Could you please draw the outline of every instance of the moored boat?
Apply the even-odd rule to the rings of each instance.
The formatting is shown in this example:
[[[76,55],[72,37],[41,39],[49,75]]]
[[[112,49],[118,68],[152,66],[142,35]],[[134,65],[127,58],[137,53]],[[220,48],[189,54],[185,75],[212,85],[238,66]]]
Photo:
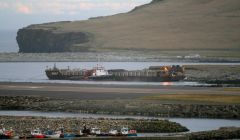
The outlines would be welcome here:
[[[31,132],[32,137],[35,138],[46,138],[46,137],[38,127],[37,129],[35,129],[32,131]]]
[[[92,128],[91,129],[91,135],[101,135],[101,130],[99,128],[95,127],[94,127]]]
[[[129,130],[129,128],[128,127],[125,127],[121,128],[121,135],[126,136],[137,136],[137,131],[135,130]]]
[[[118,135],[118,131],[114,129],[111,129],[109,132],[109,136],[117,136]]]
[[[60,137],[62,133],[61,131],[50,131],[52,130],[48,131],[45,133],[46,138],[60,138]]]
[[[1,125],[0,132],[0,139],[10,139],[14,137],[12,128],[9,129],[11,130],[7,130],[2,126],[4,125]]]

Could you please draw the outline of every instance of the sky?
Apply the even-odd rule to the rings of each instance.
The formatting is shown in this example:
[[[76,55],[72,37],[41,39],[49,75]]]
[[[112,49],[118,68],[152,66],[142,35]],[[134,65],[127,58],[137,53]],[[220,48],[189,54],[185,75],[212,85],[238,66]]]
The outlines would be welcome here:
[[[0,30],[16,30],[27,26],[31,24],[38,24],[47,22],[64,21],[84,20],[93,17],[111,15],[119,13],[127,12],[137,6],[142,5],[151,1],[152,0],[0,0]]]

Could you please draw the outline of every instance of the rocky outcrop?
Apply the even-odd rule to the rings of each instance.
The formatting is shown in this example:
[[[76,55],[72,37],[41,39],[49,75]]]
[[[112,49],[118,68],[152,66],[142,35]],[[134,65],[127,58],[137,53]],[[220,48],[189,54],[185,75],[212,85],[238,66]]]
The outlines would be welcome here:
[[[17,34],[17,40],[19,47],[19,52],[23,52],[27,53],[31,52],[32,53],[40,53],[47,52],[45,53],[56,52],[70,52],[72,47],[78,45],[79,52],[80,51],[87,51],[87,47],[81,46],[82,44],[86,44],[89,40],[90,35],[88,33],[80,32],[56,32],[53,30],[36,29],[32,29],[24,28],[25,29],[20,29]]]
[[[35,128],[39,128],[46,131],[48,126],[53,130],[57,130],[62,126],[64,126],[65,130],[74,133],[79,130],[82,130],[84,125],[86,125],[88,129],[89,128],[98,127],[103,132],[107,132],[112,129],[114,128],[119,129],[124,126],[128,126],[130,130],[131,129],[135,129],[140,133],[161,133],[166,132],[164,133],[179,132],[184,132],[189,131],[187,128],[179,124],[180,123],[171,122],[167,120],[145,120],[141,119],[141,120],[134,119],[128,120],[130,119],[104,119],[106,118],[93,119],[89,118],[89,119],[85,118],[81,119],[82,118],[55,118],[33,117],[13,117],[9,116],[5,117],[4,116],[0,116],[0,123],[5,125],[5,129],[9,130],[10,126],[14,130],[16,135],[29,134],[29,132]]]
[[[195,104],[174,104],[150,103],[142,100],[139,102],[132,100],[130,101],[136,105],[134,106],[125,106],[127,103],[127,101],[117,101],[119,102],[105,100],[105,102],[90,100],[85,101],[85,100],[80,101],[72,100],[66,101],[62,100],[52,99],[41,97],[29,97],[19,96],[15,97],[7,96],[0,96],[0,110],[30,110],[62,112],[78,112],[94,114],[99,114],[122,115],[129,115],[146,116],[167,117],[194,118],[223,118],[240,119],[240,105],[217,105]]]

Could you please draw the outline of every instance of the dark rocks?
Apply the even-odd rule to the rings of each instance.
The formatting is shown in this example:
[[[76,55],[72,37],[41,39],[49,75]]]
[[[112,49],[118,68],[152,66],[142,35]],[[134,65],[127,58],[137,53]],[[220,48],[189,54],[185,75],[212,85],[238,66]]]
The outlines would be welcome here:
[[[30,110],[35,107],[38,106],[39,106],[40,103],[43,102],[50,100],[49,98],[43,97],[39,97],[23,96],[0,96],[0,109],[3,110],[28,110],[26,109]]]
[[[18,96],[16,97],[0,96],[0,110],[27,110],[50,111],[72,112],[83,113],[101,114],[122,115],[127,115],[148,116],[165,117],[198,118],[223,118],[240,119],[240,105],[236,105],[232,104],[228,105],[224,104],[220,105],[202,104],[164,104],[160,102],[153,102],[149,103],[149,101],[141,100],[96,100],[73,100],[53,99],[41,97],[30,97]]]
[[[57,32],[56,29],[40,29],[28,28],[24,28],[19,30],[17,34],[17,39],[16,37],[19,47],[19,52],[30,53],[40,53],[61,52],[71,52],[71,48],[78,49],[82,51],[87,51],[88,47],[84,45],[83,44],[88,42],[89,40],[90,35],[88,33],[80,32]]]

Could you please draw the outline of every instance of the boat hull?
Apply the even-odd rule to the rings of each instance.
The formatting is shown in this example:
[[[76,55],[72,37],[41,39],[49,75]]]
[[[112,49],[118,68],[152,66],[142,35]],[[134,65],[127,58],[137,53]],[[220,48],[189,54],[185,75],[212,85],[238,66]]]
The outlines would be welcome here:
[[[93,76],[93,71],[95,70],[81,70],[75,71],[77,70],[61,69],[56,69],[58,68],[52,69],[48,69],[45,71],[47,76],[50,80],[70,80],[91,81],[122,81],[151,82],[166,82],[179,81],[184,79],[185,77],[183,68],[180,67],[176,70],[172,69],[174,68],[168,70],[167,72],[153,69],[137,70],[133,71],[121,70],[110,70],[108,71],[109,75],[103,75]]]
[[[141,82],[170,82],[183,80],[186,77],[184,76],[166,77],[155,77],[137,76],[130,76],[126,77],[114,76],[107,76],[91,77],[85,78],[82,76],[64,76],[60,74],[58,75],[52,75],[47,72],[46,71],[48,79],[51,80],[71,80],[88,81],[124,81]]]

